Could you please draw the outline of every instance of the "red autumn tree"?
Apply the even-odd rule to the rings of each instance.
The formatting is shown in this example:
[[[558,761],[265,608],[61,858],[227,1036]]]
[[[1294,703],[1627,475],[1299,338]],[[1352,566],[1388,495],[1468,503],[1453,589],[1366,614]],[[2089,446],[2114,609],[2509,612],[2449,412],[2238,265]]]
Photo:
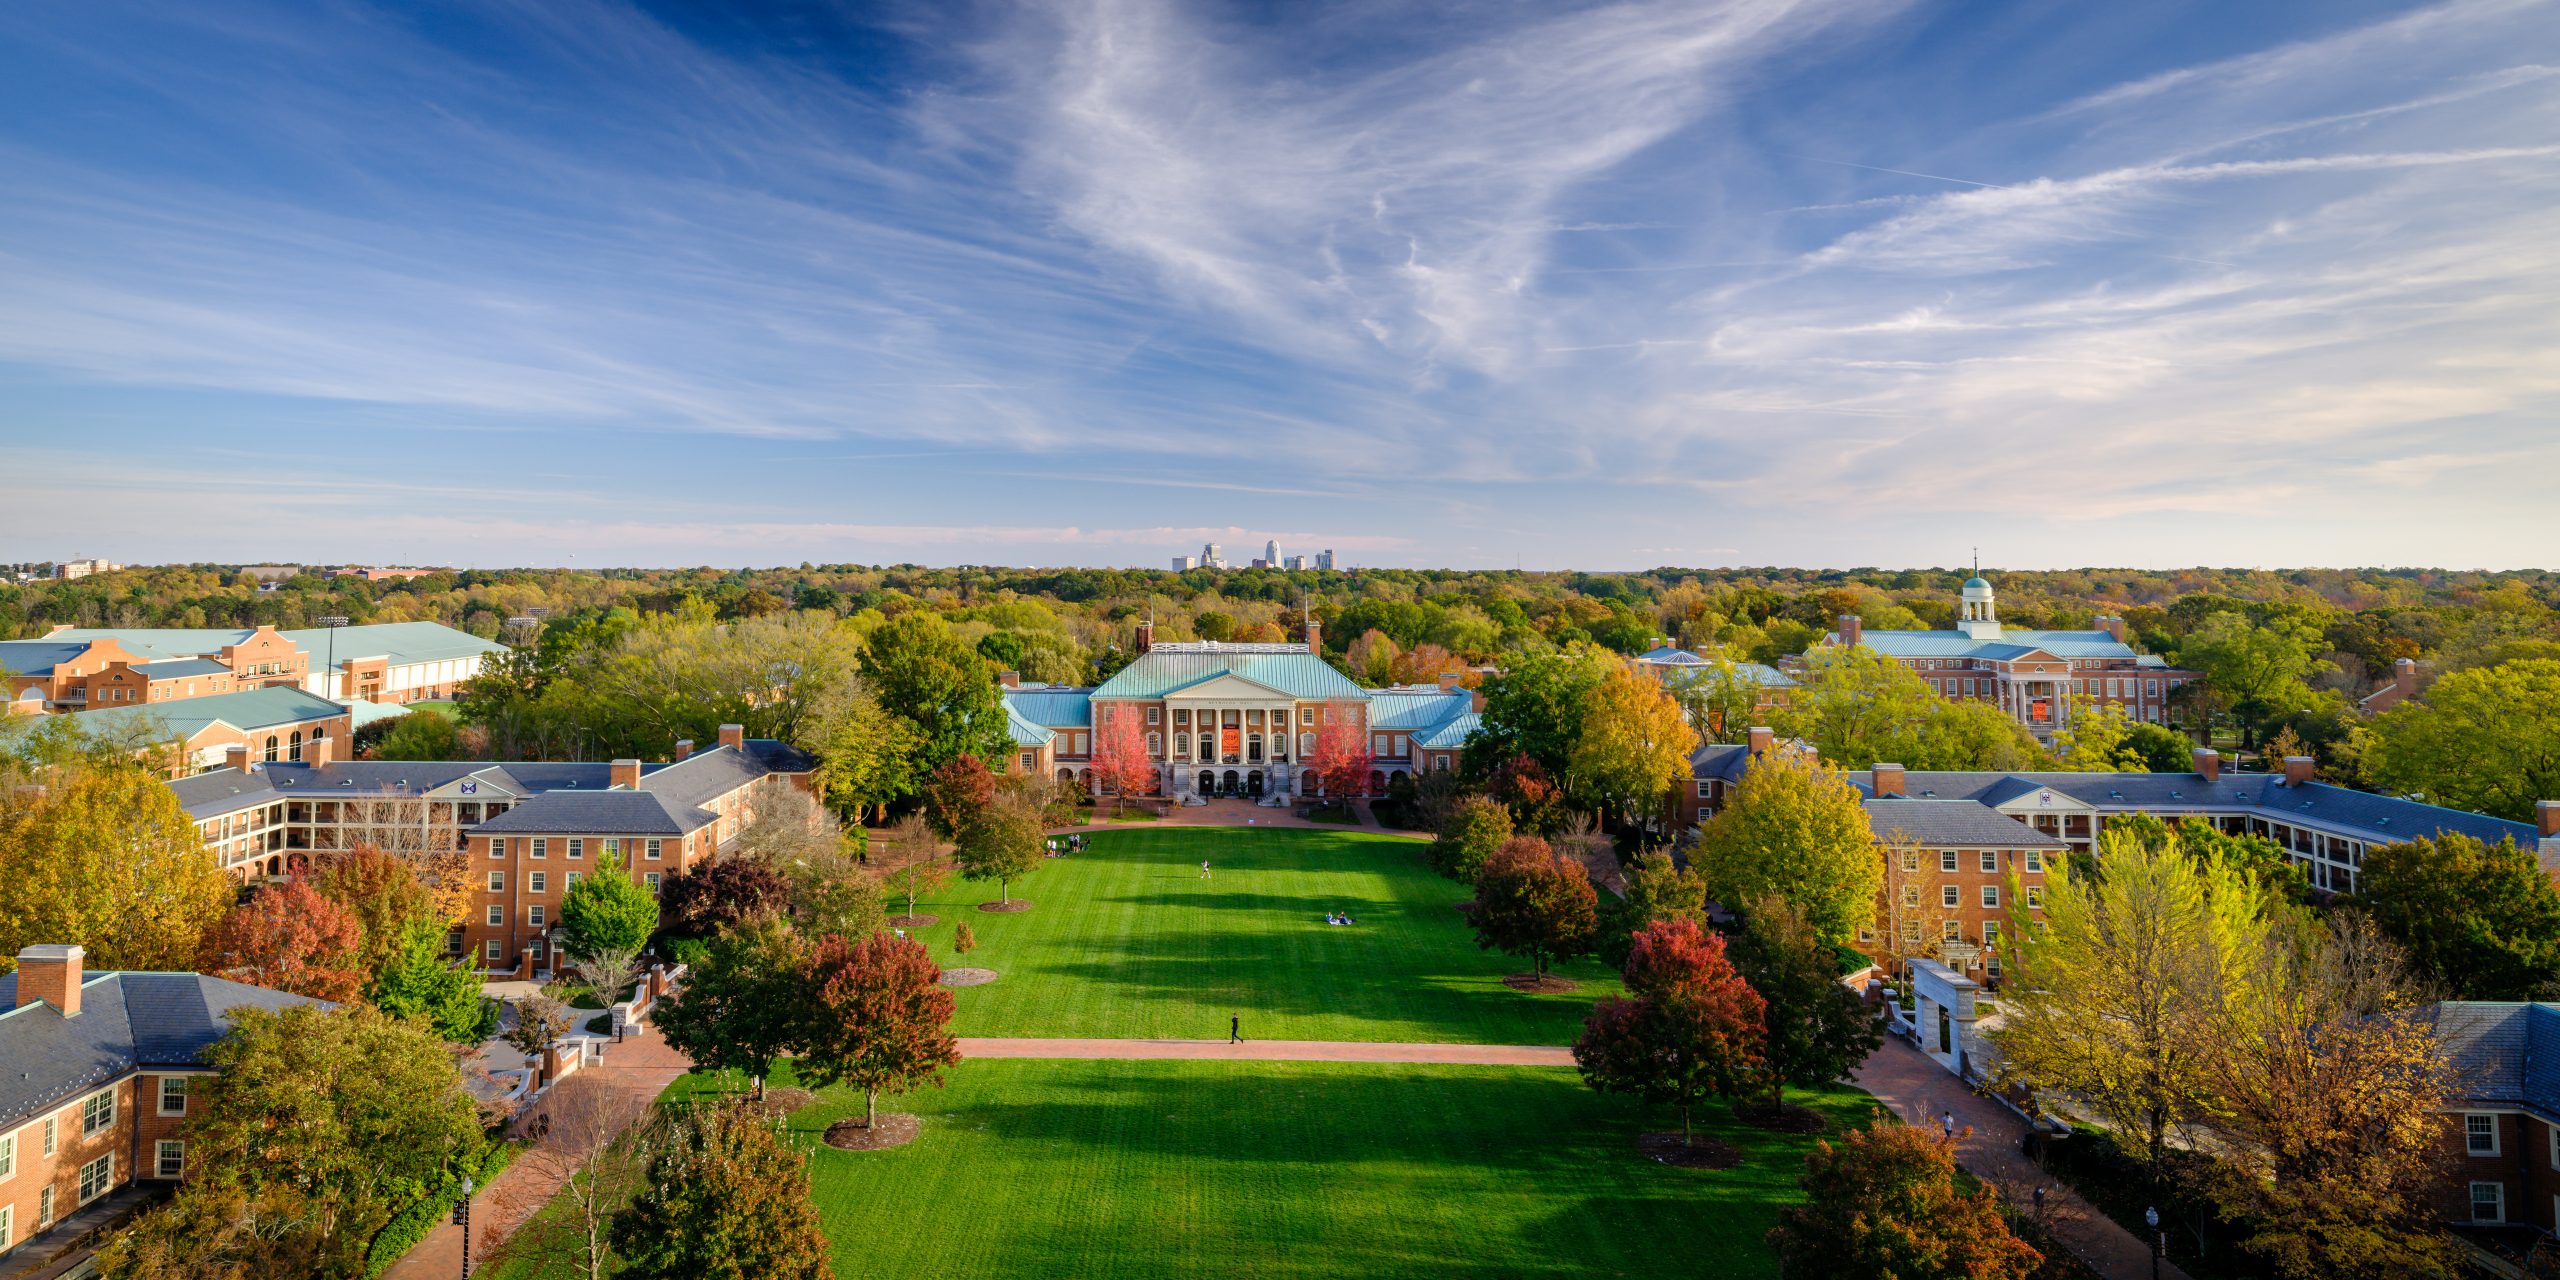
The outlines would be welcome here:
[[[1312,754],[1305,762],[1306,770],[1313,774],[1327,796],[1343,803],[1366,792],[1375,757],[1370,750],[1359,704],[1345,701],[1326,704]]]
[[[1992,1189],[1976,1184],[1968,1191],[1958,1185],[1952,1137],[1888,1122],[1848,1134],[1837,1147],[1825,1140],[1808,1157],[1800,1185],[1809,1195],[1805,1204],[1780,1211],[1780,1224],[1766,1235],[1785,1277],[1892,1276],[1958,1276],[1973,1280],[2025,1280],[2039,1269],[2043,1255],[2010,1232]]]
[[[792,882],[777,869],[750,858],[730,857],[706,863],[667,879],[660,893],[661,927],[670,935],[682,938],[707,938],[746,919],[765,914],[787,914],[792,904]]]
[[[837,935],[826,936],[811,957],[807,1020],[797,1068],[801,1079],[818,1087],[849,1081],[866,1092],[866,1127],[876,1127],[878,1095],[903,1092],[925,1082],[941,1086],[941,1068],[958,1064],[961,1058],[948,1026],[955,1007],[952,992],[938,983],[941,972],[922,943],[877,932],[864,942],[849,942]]]
[[[355,999],[363,988],[362,932],[354,916],[298,879],[264,886],[218,921],[204,941],[202,969],[234,980],[323,1000],[344,1002]]]
[[[360,933],[359,966],[367,975],[383,973],[402,952],[405,934],[414,921],[430,920],[440,927],[452,922],[436,918],[436,900],[410,862],[366,844],[358,844],[344,851],[316,853],[307,879],[315,892],[346,910],[358,925]]]
[[[1545,841],[1530,835],[1507,840],[1487,858],[1475,877],[1477,897],[1469,914],[1480,948],[1494,948],[1531,960],[1537,980],[1543,984],[1550,963],[1588,951],[1597,928],[1596,895],[1582,864],[1556,855]]]
[[[1091,770],[1100,786],[1116,797],[1115,812],[1124,806],[1126,796],[1153,793],[1158,776],[1141,727],[1141,713],[1134,707],[1105,705],[1096,707],[1094,739],[1091,748]]]
[[[994,800],[996,785],[995,777],[977,757],[964,753],[938,767],[929,775],[923,788],[926,815],[935,830],[947,839],[953,838]]]
[[[1631,997],[1603,999],[1595,1006],[1572,1052],[1587,1084],[1601,1091],[1633,1094],[1650,1103],[1670,1103],[1680,1108],[1684,1146],[1691,1140],[1690,1112],[1701,1097],[1740,1097],[1762,1070],[1765,1004],[1728,961],[1722,939],[1703,930],[1691,919],[1657,921],[1635,934],[1623,976]]]

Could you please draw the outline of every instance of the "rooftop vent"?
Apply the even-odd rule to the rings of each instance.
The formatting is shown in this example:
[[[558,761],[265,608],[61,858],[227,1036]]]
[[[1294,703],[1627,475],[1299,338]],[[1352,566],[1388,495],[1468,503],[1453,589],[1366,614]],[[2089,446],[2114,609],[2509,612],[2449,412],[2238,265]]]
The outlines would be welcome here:
[[[2169,794],[2170,798],[2174,800],[2183,799],[2182,792],[2173,789]]]

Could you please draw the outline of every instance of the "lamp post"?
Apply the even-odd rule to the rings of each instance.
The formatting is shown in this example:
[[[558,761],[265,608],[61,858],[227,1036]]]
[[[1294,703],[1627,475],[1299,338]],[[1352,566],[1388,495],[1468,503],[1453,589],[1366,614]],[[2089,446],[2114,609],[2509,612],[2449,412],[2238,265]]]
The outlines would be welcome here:
[[[348,625],[350,621],[349,617],[341,615],[331,615],[318,618],[319,625],[329,631],[328,666],[331,680],[337,680],[337,671],[334,655],[335,631]]]
[[[475,1189],[475,1182],[467,1176],[462,1187],[462,1197],[453,1210],[453,1222],[462,1229],[461,1254],[461,1276],[467,1280],[471,1273],[470,1235],[471,1199]]]
[[[2152,1230],[2151,1250],[2152,1274],[2153,1280],[2158,1280],[2160,1273],[2161,1259],[2165,1249],[2165,1236],[2161,1229],[2161,1218],[2156,1206],[2146,1208],[2144,1218],[2146,1223]]]

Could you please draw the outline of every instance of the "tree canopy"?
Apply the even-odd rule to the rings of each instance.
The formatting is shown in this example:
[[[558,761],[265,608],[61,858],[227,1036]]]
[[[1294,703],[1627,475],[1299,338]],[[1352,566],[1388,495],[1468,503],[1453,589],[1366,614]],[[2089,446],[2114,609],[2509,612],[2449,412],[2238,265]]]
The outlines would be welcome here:
[[[1883,866],[1859,793],[1828,765],[1780,747],[1757,758],[1723,810],[1703,824],[1691,858],[1713,899],[1726,904],[1747,903],[1772,893],[1794,904],[1825,944],[1845,947],[1873,923]]]

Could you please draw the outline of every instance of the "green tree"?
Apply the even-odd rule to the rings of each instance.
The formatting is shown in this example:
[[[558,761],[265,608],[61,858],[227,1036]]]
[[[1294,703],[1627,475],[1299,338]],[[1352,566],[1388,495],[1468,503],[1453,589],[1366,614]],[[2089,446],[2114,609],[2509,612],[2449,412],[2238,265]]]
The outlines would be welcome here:
[[[2015,954],[2002,1004],[2005,1024],[1994,1034],[2008,1078],[2069,1095],[2136,1142],[2128,1149],[2158,1176],[2172,1130],[2211,1110],[2218,1085],[2205,1051],[2247,959],[2265,945],[2272,898],[2248,872],[2218,858],[2192,856],[2174,837],[2154,842],[2109,824],[2086,875],[2059,861],[2047,863],[2041,925],[2022,918],[2012,921]]]
[[[2560,892],[2533,853],[2506,839],[2493,846],[2463,834],[2449,832],[2367,850],[2354,901],[2370,914],[2383,932],[2406,951],[2414,968],[2461,999],[2503,1001],[2546,1000],[2560,994]]]
[[[1884,867],[1859,794],[1837,771],[1800,753],[1783,749],[1766,752],[1754,761],[1726,808],[1700,827],[1699,841],[1690,857],[1713,898],[1724,903],[1744,903],[1775,893],[1796,905],[1825,944],[1844,947],[1873,922]]]
[[[589,956],[611,952],[637,953],[656,929],[660,918],[657,898],[632,878],[626,859],[616,852],[601,855],[593,872],[569,886],[560,903],[559,922],[562,948],[571,956]]]
[[[2560,797],[2560,659],[2527,659],[2446,674],[2428,688],[2422,700],[2406,702],[2376,718],[2364,751],[2365,768],[2378,784],[2391,791],[2421,793],[2429,802],[2520,821],[2533,821],[2536,801]]]
[[[1532,961],[1535,980],[1543,985],[1550,964],[1587,952],[1596,926],[1596,894],[1581,863],[1557,856],[1543,840],[1529,836],[1512,838],[1485,861],[1475,880],[1477,895],[1469,914],[1480,948],[1497,949]]]
[[[1916,770],[2005,770],[2043,767],[2047,758],[2032,736],[2008,714],[1986,701],[1942,698],[1898,661],[1866,647],[1827,646],[1812,652],[1788,702],[1771,717],[1782,734],[1804,740],[1835,766],[1864,769],[1879,761],[1899,763]]]
[[[656,1137],[643,1191],[612,1221],[611,1246],[622,1261],[621,1280],[829,1280],[833,1275],[829,1246],[810,1198],[805,1157],[785,1139],[779,1125],[744,1105],[697,1107],[673,1118]]]
[[[1684,919],[1705,927],[1708,892],[1703,878],[1693,866],[1680,867],[1670,853],[1658,850],[1638,854],[1625,866],[1625,897],[1604,911],[1594,950],[1600,959],[1614,968],[1624,966],[1633,935],[1656,923]]]
[[[936,614],[919,610],[904,613],[871,632],[863,665],[882,708],[912,724],[923,740],[916,764],[924,772],[965,754],[997,759],[1009,749],[1010,738],[993,669]]]
[[[403,926],[392,951],[365,991],[366,998],[385,1013],[397,1017],[422,1017],[447,1043],[476,1044],[485,1041],[497,1022],[497,1004],[482,995],[480,980],[465,958],[450,958],[445,952],[446,929],[432,919],[418,916]]]
[[[1589,697],[1611,671],[1621,668],[1621,660],[1602,649],[1581,645],[1556,652],[1527,655],[1482,683],[1485,704],[1479,730],[1469,738],[1463,754],[1470,776],[1481,777],[1516,755],[1528,755],[1553,777],[1567,774]]]
[[[669,1046],[686,1055],[698,1071],[740,1071],[748,1076],[759,1099],[774,1063],[803,1045],[807,1037],[807,1013],[812,985],[807,946],[786,922],[773,915],[746,919],[713,935],[703,957],[689,967],[683,984],[652,1018]]]
[[[2042,1254],[2010,1233],[1992,1188],[1959,1180],[1954,1157],[1955,1139],[1887,1122],[1846,1135],[1837,1146],[1824,1139],[1806,1159],[1806,1172],[1800,1180],[1807,1202],[1780,1211],[1780,1224],[1768,1233],[1768,1243],[1778,1253],[1781,1275],[1793,1280],[1832,1280],[1836,1277],[1961,1277],[1965,1280],[2028,1280],[2043,1262]]]
[[[1820,1088],[1848,1078],[1881,1044],[1878,1022],[1858,997],[1842,984],[1838,950],[1822,942],[1799,909],[1783,898],[1768,895],[1747,905],[1744,929],[1730,950],[1735,968],[1765,1002],[1767,1034],[1762,1055],[1771,1112],[1782,1110],[1784,1087]]]
[[[1677,701],[1694,730],[1707,741],[1730,741],[1760,719],[1761,698],[1766,691],[1757,671],[1746,668],[1719,653],[1706,655],[1706,666],[1678,673],[1665,682],[1666,691]]]
[[[971,880],[998,879],[1001,902],[1010,903],[1009,880],[1030,875],[1042,866],[1043,832],[1039,810],[1020,796],[1009,792],[1000,794],[966,818],[959,829],[954,856],[964,878]]]
[[[357,1005],[336,1011],[298,1005],[278,1012],[249,1006],[231,1009],[232,1032],[205,1055],[216,1074],[198,1077],[179,1136],[187,1143],[189,1175],[177,1198],[233,1196],[259,1202],[280,1191],[298,1202],[299,1213],[274,1227],[298,1237],[317,1265],[307,1275],[360,1276],[371,1239],[392,1217],[422,1199],[443,1202],[455,1197],[465,1171],[479,1168],[485,1141],[476,1104],[464,1090],[445,1044],[421,1027]]]
[[[1632,822],[1645,822],[1660,812],[1675,782],[1688,774],[1688,758],[1697,741],[1677,702],[1657,682],[1622,665],[1611,670],[1587,693],[1566,776],[1573,788],[1600,807]]]
[[[798,744],[817,758],[816,783],[827,800],[859,822],[869,815],[884,814],[890,804],[914,794],[923,777],[922,760],[928,744],[922,731],[912,722],[887,710],[863,682],[847,682],[812,716]]]
[[[447,761],[460,759],[462,755],[460,728],[454,719],[432,708],[421,708],[400,716],[373,744],[368,758],[395,761]]]
[[[1486,859],[1515,834],[1510,810],[1486,797],[1471,796],[1458,801],[1451,816],[1429,847],[1429,857],[1434,870],[1451,879],[1471,885]]]
[[[74,761],[54,766],[41,786],[0,787],[0,922],[0,957],[12,958],[27,945],[56,942],[81,945],[94,969],[193,971],[205,934],[232,904],[237,886],[220,868],[173,791],[147,767],[133,760]]]
[[[2243,612],[2227,611],[2210,615],[2179,647],[2180,662],[2205,673],[2206,680],[2229,700],[2234,711],[2244,718],[2244,745],[2255,745],[2255,724],[2262,719],[2308,705],[2313,698],[2307,680],[2330,667],[2319,655],[2327,649],[2325,636],[2315,619],[2281,612],[2254,622]]]

